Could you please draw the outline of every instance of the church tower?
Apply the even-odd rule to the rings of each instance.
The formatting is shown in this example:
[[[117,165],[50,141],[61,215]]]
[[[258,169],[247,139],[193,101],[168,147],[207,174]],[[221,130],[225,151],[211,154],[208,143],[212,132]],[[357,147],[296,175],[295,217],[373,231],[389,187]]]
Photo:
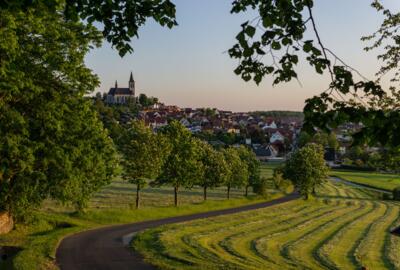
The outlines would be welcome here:
[[[131,92],[134,97],[135,95],[135,81],[134,81],[132,72],[131,71],[129,82],[129,91]]]

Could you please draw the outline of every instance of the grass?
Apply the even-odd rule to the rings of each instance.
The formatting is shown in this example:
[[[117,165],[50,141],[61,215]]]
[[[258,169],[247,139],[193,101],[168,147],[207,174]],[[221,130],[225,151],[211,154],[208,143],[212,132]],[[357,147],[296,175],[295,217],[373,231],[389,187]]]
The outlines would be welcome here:
[[[142,208],[137,210],[133,209],[135,194],[135,186],[120,180],[116,180],[110,185],[106,187],[94,196],[86,213],[77,215],[72,208],[60,205],[52,201],[46,201],[41,209],[34,212],[26,224],[17,224],[14,230],[5,235],[0,235],[0,246],[17,247],[23,249],[13,257],[5,262],[0,262],[0,269],[57,269],[55,262],[55,254],[56,248],[61,239],[67,235],[92,228],[109,225],[127,223],[203,212],[234,207],[242,205],[256,203],[264,200],[251,193],[248,198],[243,198],[244,190],[238,189],[231,190],[231,200],[226,200],[226,191],[223,187],[209,191],[207,201],[203,202],[202,188],[195,188],[188,190],[181,190],[180,195],[180,207],[173,207],[173,189],[168,187],[152,188],[145,188],[142,193]],[[271,170],[274,165],[263,165],[262,174],[266,176],[271,175]],[[271,185],[269,200],[283,195],[272,189]]]
[[[339,183],[330,182],[318,190],[317,198],[309,202],[298,200],[264,209],[227,216],[176,224],[148,230],[137,235],[132,243],[133,247],[142,253],[147,261],[163,269],[360,269],[363,265],[368,269],[400,269],[400,240],[389,233],[391,229],[400,224],[400,203],[379,200],[380,194],[376,192],[355,188]]]
[[[330,172],[332,176],[335,176],[351,182],[385,190],[390,191],[397,187],[400,187],[400,175],[392,174],[388,174],[369,172],[348,171],[334,170]]]

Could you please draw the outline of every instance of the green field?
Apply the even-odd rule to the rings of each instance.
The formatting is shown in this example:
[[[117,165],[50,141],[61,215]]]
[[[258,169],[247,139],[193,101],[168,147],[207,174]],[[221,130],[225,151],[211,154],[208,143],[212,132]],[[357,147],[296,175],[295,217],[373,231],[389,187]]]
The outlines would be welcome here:
[[[400,187],[400,175],[369,172],[345,171],[335,170],[331,172],[331,176],[335,176],[354,183],[361,184],[373,187],[390,191],[397,187]]]
[[[71,207],[61,205],[49,200],[44,203],[43,207],[35,212],[26,224],[17,224],[15,230],[5,235],[0,235],[0,246],[8,246],[17,247],[22,250],[6,263],[0,263],[0,269],[25,269],[29,270],[36,269],[57,269],[54,263],[55,251],[59,241],[67,235],[92,228],[106,225],[127,223],[195,213],[204,212],[260,202],[266,200],[250,193],[248,198],[243,197],[244,189],[231,189],[231,200],[226,200],[226,188],[220,188],[209,191],[207,202],[203,202],[203,192],[201,188],[186,189],[180,192],[180,207],[173,207],[173,189],[169,187],[147,188],[142,191],[142,208],[138,210],[132,209],[135,198],[135,186],[126,182],[117,179],[94,196],[89,205],[88,212],[77,215]],[[271,169],[274,165],[263,165],[262,174],[266,176],[271,175]],[[283,195],[272,189],[273,185],[271,185],[269,200]]]
[[[329,183],[319,190],[317,198],[310,202],[299,200],[261,210],[167,226],[146,231],[136,236],[133,242],[134,247],[142,253],[148,261],[164,269],[361,269],[362,265],[370,269],[400,269],[400,238],[390,235],[389,230],[400,224],[400,203],[379,200],[379,193],[350,187],[339,183]]]

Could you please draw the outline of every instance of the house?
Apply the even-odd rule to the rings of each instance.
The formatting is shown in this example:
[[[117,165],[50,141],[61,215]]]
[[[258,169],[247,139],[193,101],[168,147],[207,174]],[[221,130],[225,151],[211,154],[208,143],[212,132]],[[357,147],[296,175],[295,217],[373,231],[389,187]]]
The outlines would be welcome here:
[[[273,133],[270,138],[270,143],[274,143],[278,141],[283,142],[284,142],[285,138],[279,131],[277,131]]]
[[[264,131],[266,129],[277,129],[277,125],[276,125],[275,121],[273,121],[269,123],[266,123],[263,127]]]
[[[191,125],[189,121],[185,118],[183,118],[179,121],[180,123],[181,124],[186,127],[189,127]]]
[[[239,128],[235,128],[231,127],[232,128],[227,129],[227,133],[240,134],[240,129]]]
[[[278,155],[278,150],[273,146],[269,144],[269,145],[259,147],[255,147],[255,145],[253,145],[253,150],[259,160],[264,161],[270,159],[276,158]]]
[[[109,91],[106,97],[106,103],[109,104],[126,104],[130,102],[135,102],[135,82],[133,78],[132,72],[131,71],[129,82],[129,87],[127,88],[122,88],[118,87],[118,84],[116,80],[115,85],[115,87],[109,89]]]

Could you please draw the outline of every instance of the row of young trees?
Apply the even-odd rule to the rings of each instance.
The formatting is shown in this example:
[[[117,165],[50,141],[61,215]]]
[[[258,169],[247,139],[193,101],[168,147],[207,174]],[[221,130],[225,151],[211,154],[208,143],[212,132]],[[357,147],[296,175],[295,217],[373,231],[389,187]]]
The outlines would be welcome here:
[[[196,185],[203,187],[205,201],[207,197],[207,191],[216,187],[227,186],[227,196],[229,200],[231,188],[237,188],[244,187],[246,197],[249,187],[256,185],[260,180],[259,162],[253,152],[244,146],[237,148],[230,147],[222,150],[216,150],[208,143],[192,136],[191,132],[178,122],[174,121],[155,133],[141,121],[133,121],[119,139],[120,150],[123,155],[123,178],[136,185],[137,192],[136,201],[136,208],[140,206],[140,191],[149,183],[154,186],[168,185],[174,187],[174,203],[178,206],[178,193],[181,188],[191,188]]]

